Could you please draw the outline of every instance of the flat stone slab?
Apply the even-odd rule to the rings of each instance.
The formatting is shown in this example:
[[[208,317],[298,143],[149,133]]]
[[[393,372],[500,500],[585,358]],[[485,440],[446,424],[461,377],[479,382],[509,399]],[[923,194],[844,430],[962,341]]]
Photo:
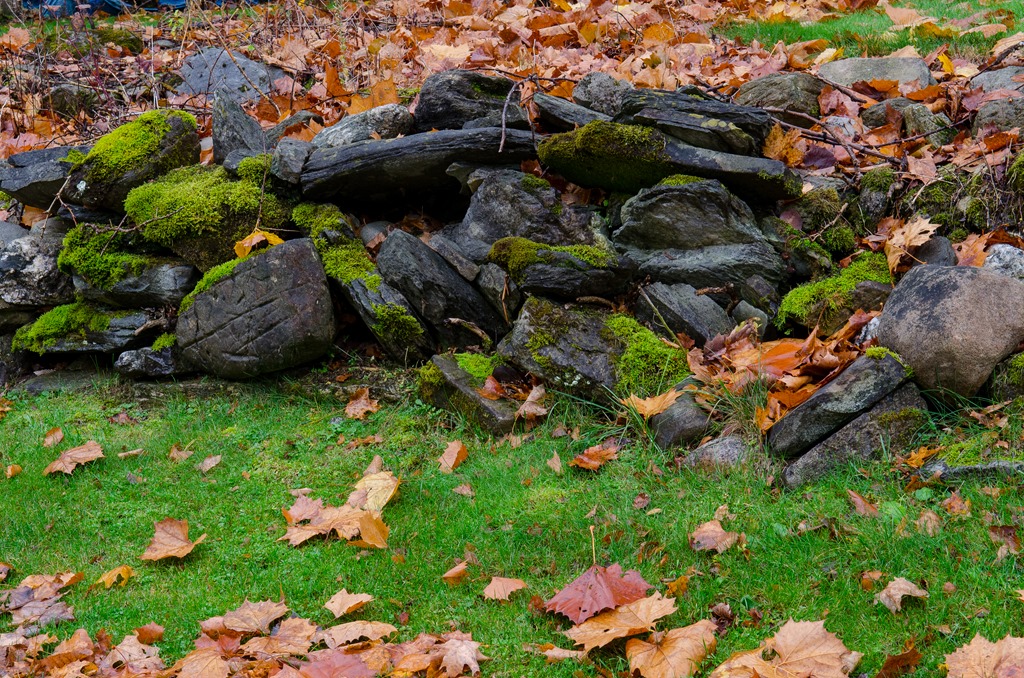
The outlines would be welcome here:
[[[502,435],[512,431],[516,421],[516,413],[518,408],[515,403],[507,400],[490,400],[479,395],[472,376],[460,368],[456,360],[448,355],[439,354],[432,357],[431,362],[443,376],[443,383],[428,383],[421,380],[420,392],[425,401],[439,408],[460,413],[492,434]]]

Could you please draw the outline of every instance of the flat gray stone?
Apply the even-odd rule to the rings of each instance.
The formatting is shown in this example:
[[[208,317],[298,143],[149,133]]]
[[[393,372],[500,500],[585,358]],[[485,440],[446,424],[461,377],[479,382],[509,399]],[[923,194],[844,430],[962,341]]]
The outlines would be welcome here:
[[[1009,66],[981,73],[972,78],[970,83],[972,88],[981,87],[986,93],[998,90],[1021,90],[1024,86],[1024,66]]]
[[[211,108],[212,122],[213,155],[215,164],[223,164],[231,152],[242,151],[252,155],[257,155],[271,152],[273,146],[269,144],[263,129],[257,120],[249,116],[230,92],[220,92],[215,97]]]
[[[874,80],[894,80],[902,84],[917,81],[922,89],[936,83],[928,67],[924,60],[916,57],[880,57],[876,58],[850,58],[829,62],[820,66],[818,73],[825,79],[843,86],[851,86],[858,82]]]
[[[29,235],[10,242],[0,252],[0,308],[7,307],[29,308],[60,305],[72,301],[74,290],[71,277],[57,269],[57,258],[60,248],[60,241],[51,241]]]
[[[986,129],[993,129],[997,131],[1008,131],[1014,128],[1024,128],[1024,97],[1000,99],[983,104],[977,112],[972,128],[972,134],[976,137]]]
[[[179,369],[175,360],[173,347],[169,347],[156,351],[148,347],[144,347],[139,349],[127,351],[118,356],[114,364],[114,370],[122,376],[133,379],[149,379],[173,376],[179,373]]]
[[[408,301],[398,290],[384,282],[371,289],[363,279],[356,279],[347,283],[331,278],[332,284],[355,311],[386,352],[394,359],[404,364],[413,364],[429,358],[434,348],[429,332]],[[404,308],[406,316],[400,324],[388,319],[386,315],[395,313]]]
[[[902,113],[907,107],[917,104],[914,101],[905,97],[894,97],[877,103],[865,109],[861,116],[862,121],[867,128],[877,128],[887,123],[889,109]]]
[[[515,425],[517,408],[516,404],[507,400],[490,400],[479,395],[476,384],[473,377],[460,368],[456,360],[450,356],[441,354],[433,356],[431,363],[443,374],[443,383],[429,383],[421,379],[420,386],[420,395],[427,402],[439,408],[458,413],[495,435],[503,435],[512,431]]]
[[[584,125],[595,120],[611,121],[611,116],[590,109],[567,100],[542,93],[538,93],[533,96],[533,102],[539,113],[539,118],[541,122],[547,129],[555,131],[567,131]]]
[[[182,82],[176,90],[182,94],[211,94],[219,91],[239,102],[252,100],[270,93],[274,80],[285,74],[280,69],[262,64],[247,58],[239,52],[229,52],[221,48],[209,47],[187,57],[180,71]]]
[[[710,472],[716,472],[732,470],[742,466],[749,458],[751,451],[749,446],[738,436],[726,436],[711,441],[699,447],[687,454],[683,461],[684,465],[692,469]]]
[[[314,148],[311,143],[296,139],[286,138],[281,140],[273,152],[270,168],[270,175],[286,184],[297,186],[301,183],[302,172],[306,161]]]
[[[734,97],[736,103],[744,106],[776,108],[792,111],[816,118],[820,117],[820,109],[818,98],[825,85],[818,78],[806,73],[776,73],[749,81],[740,87]],[[782,119],[792,124],[806,128],[811,127],[814,123],[805,117],[782,114]]]
[[[695,288],[684,283],[672,285],[654,283],[644,288],[636,303],[635,312],[638,319],[659,334],[666,334],[666,329],[673,335],[682,332],[695,341],[699,347],[714,336],[728,334],[736,325],[720,306],[706,295],[698,295]]]
[[[394,138],[409,132],[413,124],[413,117],[406,107],[396,104],[387,104],[357,114],[344,117],[338,123],[322,130],[314,136],[311,142],[316,148],[342,146],[375,138],[386,139]]]
[[[43,354],[79,354],[94,353],[113,354],[151,342],[156,333],[155,329],[148,332],[143,331],[143,327],[156,316],[148,311],[135,311],[112,314],[107,328],[101,331],[87,331],[82,334],[73,334],[58,340],[43,350]]]
[[[197,268],[180,261],[172,261],[149,268],[136,275],[130,275],[112,285],[106,290],[94,287],[79,275],[72,276],[76,292],[88,301],[120,307],[159,307],[168,306],[177,307],[188,293],[192,291],[202,276]]]
[[[701,439],[706,433],[710,423],[710,419],[708,413],[698,406],[688,392],[683,391],[676,401],[663,412],[650,418],[649,425],[655,436],[655,441],[661,448],[666,450],[676,447],[685,446]],[[681,390],[685,387],[687,382],[676,386],[676,390]]]

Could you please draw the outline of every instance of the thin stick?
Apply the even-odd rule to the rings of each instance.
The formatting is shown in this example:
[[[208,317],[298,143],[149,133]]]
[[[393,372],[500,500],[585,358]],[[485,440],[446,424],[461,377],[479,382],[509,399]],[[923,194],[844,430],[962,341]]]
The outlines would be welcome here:
[[[592,565],[596,567],[596,553],[595,530],[595,526],[591,524],[590,528],[592,551]]]

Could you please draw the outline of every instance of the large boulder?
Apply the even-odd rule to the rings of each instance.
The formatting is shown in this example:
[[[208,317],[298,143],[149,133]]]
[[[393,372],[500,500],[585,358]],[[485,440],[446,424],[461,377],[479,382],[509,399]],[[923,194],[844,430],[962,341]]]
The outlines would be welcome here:
[[[464,347],[486,343],[482,338],[461,323],[451,321],[455,319],[471,323],[493,340],[504,335],[508,328],[506,322],[479,292],[447,263],[444,258],[419,239],[403,231],[395,231],[389,235],[381,246],[377,261],[377,268],[383,280],[403,295],[418,317],[429,323],[442,345]]]
[[[240,53],[210,46],[187,57],[180,71],[182,82],[176,90],[181,94],[193,94],[202,95],[220,92],[236,101],[249,101],[270,93],[274,80],[284,75],[281,70],[249,59]]]
[[[923,88],[936,83],[925,61],[915,57],[880,57],[878,58],[849,58],[825,63],[819,69],[819,75],[826,80],[844,86],[851,86],[858,82],[877,80],[893,80],[902,84],[916,82]]]
[[[734,97],[735,102],[743,106],[777,108],[816,118],[820,117],[820,108],[818,98],[825,85],[818,78],[806,73],[776,73],[749,81],[740,87]],[[782,118],[792,124],[807,128],[811,127],[814,123],[806,118],[798,115],[788,115],[783,114]]]
[[[961,396],[973,396],[989,377],[995,365],[1012,353],[1024,338],[1024,282],[988,270],[976,268],[926,265],[912,268],[891,294],[880,318],[877,335],[880,344],[897,352],[913,370],[916,382],[925,389],[950,391]]]
[[[326,277],[317,252],[309,238],[286,242],[237,264],[231,272],[196,297],[194,301],[179,317],[176,332],[183,362],[186,366],[226,378],[241,379],[296,366],[323,356],[330,348],[334,331],[333,311]]]
[[[57,305],[71,301],[74,289],[71,277],[58,269],[57,259],[60,248],[60,240],[29,235],[12,241],[0,251],[0,308],[28,308]]]
[[[487,117],[491,123],[500,125],[501,112],[505,109],[507,125],[521,127],[526,118],[514,95],[506,110],[506,100],[514,84],[511,80],[498,76],[489,76],[475,71],[459,70],[449,70],[429,76],[423,83],[415,109],[413,131],[418,132],[459,129],[471,122]]]
[[[334,125],[322,130],[314,136],[311,142],[316,147],[336,147],[373,139],[390,139],[408,133],[412,127],[413,119],[407,108],[398,104],[387,104],[353,115],[347,116]]]

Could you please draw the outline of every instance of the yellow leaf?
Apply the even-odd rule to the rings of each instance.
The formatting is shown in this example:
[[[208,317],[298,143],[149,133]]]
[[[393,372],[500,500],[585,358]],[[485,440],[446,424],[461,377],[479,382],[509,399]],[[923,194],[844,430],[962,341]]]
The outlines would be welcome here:
[[[284,242],[280,237],[272,233],[256,229],[249,236],[235,243],[234,250],[237,257],[241,258],[246,256],[262,243],[266,243],[268,247],[281,244]]]
[[[674,389],[670,390],[657,396],[642,399],[633,394],[619,402],[633,409],[642,417],[646,419],[664,412],[677,400],[682,393]]]
[[[129,566],[123,565],[105,573],[97,580],[96,585],[103,584],[106,589],[110,589],[120,578],[120,585],[124,586],[129,578],[135,576],[134,570]]]
[[[939,54],[937,58],[942,66],[943,71],[952,76],[955,72],[955,68],[949,56],[945,54]]]

